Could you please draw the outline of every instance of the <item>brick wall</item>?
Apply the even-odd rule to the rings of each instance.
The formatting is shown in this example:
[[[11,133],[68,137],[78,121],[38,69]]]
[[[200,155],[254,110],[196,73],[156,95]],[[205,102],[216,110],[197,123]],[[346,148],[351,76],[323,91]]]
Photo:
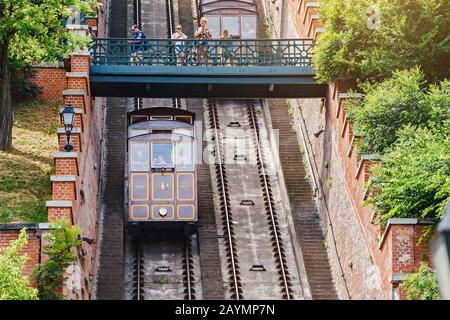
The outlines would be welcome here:
[[[48,221],[65,220],[77,225],[81,231],[81,236],[93,240],[90,245],[87,240],[82,243],[82,249],[78,253],[78,261],[67,270],[68,279],[62,293],[70,299],[90,299],[92,280],[97,269],[96,246],[98,221],[99,173],[102,151],[104,114],[105,98],[95,98],[90,97],[89,80],[90,58],[89,53],[74,53],[66,62],[67,71],[63,66],[41,65],[34,66],[35,74],[33,82],[40,87],[42,91],[39,98],[51,101],[63,100],[66,105],[71,104],[75,110],[75,125],[69,140],[74,149],[70,153],[64,150],[67,140],[62,121],[57,131],[59,146],[54,155],[55,167],[55,175],[51,177],[52,191],[51,200],[47,201],[48,215]],[[46,224],[27,225],[29,242],[22,251],[29,255],[24,271],[25,275],[31,275],[39,261],[46,257],[40,257],[42,236],[48,232]],[[107,18],[109,10],[109,4],[108,0],[103,0],[97,16],[87,20],[88,24],[98,37],[107,37]],[[12,239],[16,239],[23,225],[9,225],[0,225],[0,248],[7,246]],[[74,32],[83,32],[87,31],[85,27],[70,26]]]
[[[63,217],[80,227],[82,237],[93,239],[93,244],[83,242],[79,257],[78,263],[68,270],[69,278],[63,291],[66,296],[72,299],[89,299],[91,290],[93,276],[96,270],[95,257],[98,220],[98,200],[99,172],[101,157],[104,115],[104,99],[100,98],[93,99],[90,95],[89,82],[90,55],[85,53],[71,55],[70,62],[70,71],[65,73],[67,88],[61,93],[65,103],[73,106],[75,113],[75,121],[71,136],[70,143],[74,147],[71,152],[67,152],[63,149],[67,142],[63,124],[57,131],[59,138],[59,151],[55,153],[55,175],[51,177],[52,187],[52,201],[47,202],[49,220]]]
[[[37,98],[49,101],[57,101],[61,100],[61,92],[65,89],[66,85],[66,80],[65,75],[66,71],[63,66],[59,65],[53,66],[41,66],[37,65],[32,68],[34,72],[33,78],[31,80],[32,83],[39,87],[41,91]]]
[[[356,299],[391,299],[395,289],[404,275],[412,272],[418,267],[420,260],[428,261],[428,248],[426,244],[416,245],[423,227],[426,223],[411,219],[391,219],[387,228],[383,231],[380,226],[373,222],[374,213],[371,207],[363,207],[362,202],[366,196],[366,183],[370,176],[370,168],[377,159],[370,155],[358,156],[352,142],[355,137],[351,129],[351,123],[346,119],[345,112],[341,106],[343,98],[339,94],[339,87],[329,91],[326,104],[321,112],[320,101],[301,99],[290,102],[295,106],[294,123],[299,130],[304,130],[310,150],[309,154],[317,169],[316,175],[323,188],[323,193],[319,197],[318,205],[324,230],[329,231],[328,217],[324,208],[324,203],[327,205],[330,219],[334,229],[335,239],[327,232],[328,241],[335,240],[350,296]],[[339,274],[337,256],[330,256],[336,278]],[[343,289],[343,284],[338,282],[337,287]]]
[[[28,243],[21,249],[20,254],[27,255],[27,259],[25,263],[24,270],[23,274],[28,277],[34,287],[36,284],[35,280],[33,277],[33,273],[37,265],[40,261],[41,257],[40,256],[41,240],[42,236],[45,236],[46,229],[41,228],[38,224],[8,224],[6,225],[0,225],[0,249],[4,248],[9,246],[10,242],[18,238],[20,231],[23,227],[27,228],[27,235]]]
[[[71,136],[71,143],[75,148],[70,152],[65,152],[66,137],[63,130],[58,129],[59,143],[59,152],[55,152],[55,177],[74,177],[75,182],[64,182],[68,184],[73,183],[74,188],[67,187],[65,194],[60,197],[63,202],[48,202],[49,213],[57,210],[70,215],[72,222],[80,228],[82,237],[94,240],[91,245],[84,240],[79,255],[78,263],[68,270],[69,278],[64,289],[64,294],[71,299],[91,299],[92,281],[97,270],[96,248],[97,244],[99,182],[102,150],[105,98],[92,98],[90,94],[89,81],[90,57],[88,53],[79,53],[71,56],[68,62],[70,68],[69,72],[65,73],[66,89],[62,94],[65,104],[71,104],[74,108],[76,113],[74,130]],[[93,33],[99,37],[107,37],[107,16],[109,8],[109,2],[104,0],[95,18],[89,18],[87,22]],[[63,207],[56,207],[63,204]]]
[[[341,105],[346,99],[359,96],[348,93],[348,89],[352,87],[351,83],[340,81],[329,86],[325,104],[318,99],[298,99],[289,101],[294,108],[294,126],[297,130],[300,142],[304,136],[308,151],[308,155],[314,168],[313,173],[322,187],[316,200],[321,218],[321,223],[328,242],[336,241],[336,252],[329,252],[334,277],[340,297],[345,297],[346,286],[351,299],[381,299],[404,298],[403,292],[398,293],[398,285],[406,274],[413,272],[418,266],[421,259],[428,260],[428,246],[424,244],[417,246],[417,241],[424,224],[414,219],[393,219],[385,231],[373,222],[374,214],[370,207],[363,207],[362,202],[366,196],[366,183],[370,176],[370,167],[377,159],[371,155],[358,156],[355,144],[359,138],[352,129],[352,125]],[[317,17],[318,4],[314,1],[295,0],[282,2],[287,7],[286,17],[282,20],[281,37],[293,37],[314,38],[323,30]]]

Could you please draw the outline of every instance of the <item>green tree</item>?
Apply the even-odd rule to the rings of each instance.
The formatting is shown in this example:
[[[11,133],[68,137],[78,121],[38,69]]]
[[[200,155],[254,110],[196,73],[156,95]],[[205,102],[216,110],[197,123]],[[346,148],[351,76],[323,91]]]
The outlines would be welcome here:
[[[401,286],[405,291],[408,300],[439,300],[440,298],[439,289],[437,281],[436,274],[425,262],[421,262],[419,269],[414,273],[406,277],[401,285]]]
[[[365,84],[361,86],[364,92],[363,98],[358,100],[350,100],[345,106],[349,116],[352,120],[353,129],[362,136],[358,146],[361,153],[382,153],[397,140],[399,130],[408,125],[431,127],[439,126],[444,119],[449,119],[450,97],[450,87],[447,80],[437,85],[426,86],[424,74],[417,68],[406,71],[399,71],[394,73],[393,77],[377,84]]]
[[[37,273],[39,296],[40,300],[56,300],[65,299],[58,292],[64,284],[66,270],[71,264],[77,260],[77,255],[74,251],[81,246],[80,231],[78,227],[74,226],[70,227],[66,221],[59,221],[52,224],[50,233],[51,234],[44,239],[50,243],[44,246],[44,254],[48,256],[48,259],[42,264],[38,266]]]
[[[8,247],[0,250],[0,300],[38,300],[38,294],[37,289],[30,287],[28,278],[22,275],[23,268],[27,258],[25,255],[20,255],[19,252],[27,242],[27,236],[25,228],[21,230],[18,239],[12,241]]]
[[[10,147],[12,142],[12,128],[13,118],[11,104],[11,80],[10,65],[29,64],[55,60],[58,57],[65,57],[76,49],[80,48],[88,42],[88,37],[75,35],[64,28],[62,21],[72,16],[77,12],[88,12],[97,5],[95,0],[41,0],[37,1],[27,0],[0,0],[0,131],[0,150],[4,150]]]
[[[318,80],[324,83],[331,82],[341,78],[379,81],[391,76],[394,71],[408,69],[416,66],[420,66],[429,80],[443,79],[449,75],[450,65],[450,2],[445,0],[328,0],[321,2],[320,16],[326,28],[324,32],[318,37],[314,55],[314,64]]]
[[[420,128],[409,126],[400,131],[398,141],[389,148],[379,164],[373,167],[369,188],[373,193],[364,203],[373,205],[379,221],[385,226],[389,218],[426,218],[432,220],[435,224],[439,222],[444,212],[444,208],[450,198],[450,120],[439,128]]]

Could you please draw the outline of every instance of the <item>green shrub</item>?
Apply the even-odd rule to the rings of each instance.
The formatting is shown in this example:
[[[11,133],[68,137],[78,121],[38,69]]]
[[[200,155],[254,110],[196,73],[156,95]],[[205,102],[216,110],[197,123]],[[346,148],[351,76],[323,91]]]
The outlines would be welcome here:
[[[345,106],[348,113],[348,117],[352,119],[353,129],[362,136],[358,146],[359,153],[382,153],[398,139],[398,131],[407,125],[433,127],[441,125],[442,121],[449,118],[450,94],[450,87],[446,80],[437,85],[426,86],[424,75],[417,67],[411,70],[395,72],[393,77],[378,84],[367,84],[361,85],[365,95],[359,100],[351,100]]]
[[[324,83],[332,82],[340,78],[344,78],[379,81],[389,77],[397,70],[409,69],[417,65],[421,66],[429,80],[442,79],[450,74],[450,38],[447,33],[450,28],[450,2],[446,0],[435,0],[431,1],[421,0],[328,0],[321,2],[320,15],[326,30],[318,37],[314,57],[314,64],[318,80]]]
[[[65,298],[58,293],[59,289],[64,285],[65,277],[64,277],[66,270],[71,264],[77,260],[77,256],[73,249],[81,247],[80,232],[79,228],[75,226],[69,227],[68,222],[60,221],[51,225],[50,235],[45,238],[50,243],[44,247],[44,254],[48,256],[48,259],[42,264],[38,266],[37,273],[39,296],[40,300],[60,300]]]
[[[19,251],[27,244],[27,236],[25,228],[21,230],[18,239],[12,241],[8,247],[0,250],[0,300],[38,300],[38,294],[37,289],[30,287],[29,284],[28,278],[22,275],[24,265],[26,261],[27,257],[23,255],[19,255]]]
[[[439,289],[436,277],[436,273],[425,263],[422,262],[418,271],[406,277],[401,285],[405,292],[408,300],[439,300],[440,298]]]
[[[409,126],[400,131],[398,140],[382,158],[382,162],[373,167],[368,191],[376,191],[363,203],[373,205],[379,221],[385,225],[390,218],[427,218],[437,224],[444,212],[444,207],[450,198],[450,121],[448,121],[440,128],[429,129]]]

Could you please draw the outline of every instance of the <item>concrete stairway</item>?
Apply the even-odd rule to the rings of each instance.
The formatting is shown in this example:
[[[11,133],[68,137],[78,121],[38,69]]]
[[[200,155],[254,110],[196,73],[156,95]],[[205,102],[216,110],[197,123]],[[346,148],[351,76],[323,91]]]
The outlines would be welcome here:
[[[109,98],[107,101],[105,125],[105,142],[106,148],[104,156],[104,168],[102,179],[102,190],[100,204],[103,226],[102,238],[97,279],[97,300],[117,300],[122,299],[124,266],[123,265],[124,217],[124,184],[126,141],[126,98]],[[127,7],[127,2],[123,0],[114,0],[111,4],[111,10],[109,18],[110,25],[109,36],[114,37],[126,37],[127,29],[126,13]]]
[[[338,299],[334,284],[332,278],[323,236],[310,184],[306,178],[306,172],[295,131],[292,129],[291,118],[288,113],[288,105],[281,100],[269,100],[269,108],[271,116],[273,129],[279,129],[279,150],[281,163],[294,221],[295,229],[302,252],[306,271],[313,299]]]

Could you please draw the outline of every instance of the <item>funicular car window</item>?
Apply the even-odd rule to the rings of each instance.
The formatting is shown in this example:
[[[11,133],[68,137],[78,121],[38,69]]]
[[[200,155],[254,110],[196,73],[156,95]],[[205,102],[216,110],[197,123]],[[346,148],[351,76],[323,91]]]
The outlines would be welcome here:
[[[152,116],[151,115],[150,120],[173,120],[173,117],[171,116]]]
[[[147,134],[149,133],[149,129],[129,129],[129,137],[132,137],[140,135]]]
[[[174,129],[173,133],[182,135],[191,136],[192,138],[193,134],[193,129],[185,128],[181,128],[177,129]]]
[[[176,163],[177,171],[193,171],[194,169],[193,156],[193,143],[189,142],[179,142],[176,146]]]
[[[174,167],[173,153],[174,149],[173,144],[171,143],[152,143],[152,167],[155,168]]]
[[[242,26],[241,30],[242,30],[241,38],[244,39],[257,39],[256,30],[257,23],[256,16],[243,15],[242,17],[241,15],[242,22],[241,26]]]
[[[131,145],[131,171],[149,171],[149,150],[148,143],[144,142],[132,142]]]
[[[240,29],[239,16],[222,16],[222,34],[224,30],[228,30],[228,34],[233,36],[237,36],[240,35]]]
[[[137,123],[140,122],[148,121],[148,116],[146,115],[135,115],[131,116],[131,124]]]
[[[216,39],[220,37],[220,23],[219,16],[207,15],[208,23],[208,28],[210,31],[213,39],[216,38]]]

